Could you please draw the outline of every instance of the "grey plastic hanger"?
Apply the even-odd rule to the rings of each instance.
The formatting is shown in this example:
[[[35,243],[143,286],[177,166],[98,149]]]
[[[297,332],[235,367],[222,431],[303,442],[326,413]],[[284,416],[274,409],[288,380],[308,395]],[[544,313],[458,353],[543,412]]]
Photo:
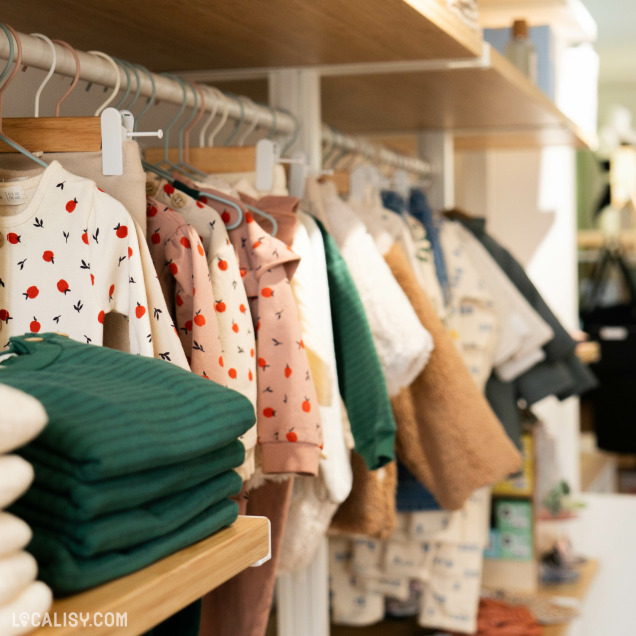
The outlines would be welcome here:
[[[41,166],[47,168],[48,164],[34,155],[25,148],[5,135],[2,131],[2,96],[9,85],[14,78],[20,67],[22,59],[22,46],[17,32],[11,26],[0,23],[0,27],[6,35],[9,41],[9,59],[6,66],[0,75],[0,83],[6,76],[6,80],[0,88],[0,139]],[[14,59],[14,38],[17,45],[17,54],[15,67],[11,73],[8,73]]]
[[[138,115],[135,119],[133,130],[136,131],[140,120],[143,118],[154,104],[156,100],[156,87],[153,75],[148,69],[141,65],[137,64],[135,66],[147,75],[149,80],[151,84],[151,94],[147,101],[146,105]]]

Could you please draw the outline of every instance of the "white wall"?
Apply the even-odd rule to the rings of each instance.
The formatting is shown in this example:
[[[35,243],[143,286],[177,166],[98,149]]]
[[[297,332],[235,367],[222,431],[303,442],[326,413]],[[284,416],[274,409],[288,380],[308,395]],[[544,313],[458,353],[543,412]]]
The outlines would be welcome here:
[[[554,312],[568,329],[575,329],[578,325],[577,310],[576,217],[575,186],[575,150],[563,147],[552,147],[539,150],[515,151],[493,151],[456,153],[456,204],[471,214],[486,217],[488,231],[514,254],[526,268],[530,277]],[[573,398],[563,402],[550,398],[533,407],[535,411],[557,435],[559,458],[562,475],[576,491],[579,487],[579,408],[578,399]]]

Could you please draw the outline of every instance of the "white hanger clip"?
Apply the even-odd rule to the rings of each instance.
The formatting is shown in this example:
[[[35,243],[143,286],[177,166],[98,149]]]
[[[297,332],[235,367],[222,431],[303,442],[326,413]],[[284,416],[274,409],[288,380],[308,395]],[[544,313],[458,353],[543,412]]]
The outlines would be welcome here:
[[[293,154],[291,158],[284,159],[280,157],[281,149],[279,143],[268,139],[260,139],[256,145],[256,189],[260,191],[271,191],[273,187],[275,165],[280,164],[291,164],[289,187],[290,195],[301,198],[304,191],[304,186],[307,176],[307,157],[301,150]]]
[[[137,133],[133,132],[134,118],[130,111],[119,111],[114,108],[110,107],[103,110],[100,116],[101,124],[102,156],[102,174],[107,175],[123,175],[123,141],[137,136],[154,136],[161,139],[164,131]]]

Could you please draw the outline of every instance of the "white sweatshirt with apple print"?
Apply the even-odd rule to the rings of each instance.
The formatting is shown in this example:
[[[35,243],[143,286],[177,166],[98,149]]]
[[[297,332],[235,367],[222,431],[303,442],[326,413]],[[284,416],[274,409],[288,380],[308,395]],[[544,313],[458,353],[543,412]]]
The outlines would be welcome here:
[[[63,332],[75,340],[102,345],[104,316],[113,310],[129,317],[130,353],[165,359],[187,368],[187,362],[165,304],[155,272],[146,272],[144,268],[151,259],[140,252],[148,249],[144,241],[139,242],[134,221],[121,204],[98,188],[93,181],[70,174],[55,160],[42,173],[0,183],[0,348],[6,347],[10,337],[30,332]],[[155,342],[157,333],[161,334],[160,342]]]

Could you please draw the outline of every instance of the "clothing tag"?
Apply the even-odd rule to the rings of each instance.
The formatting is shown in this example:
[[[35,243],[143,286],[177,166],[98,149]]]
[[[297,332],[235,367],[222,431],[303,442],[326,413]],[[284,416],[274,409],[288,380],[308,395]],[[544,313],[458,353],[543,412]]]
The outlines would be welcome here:
[[[11,184],[4,184],[0,183],[0,205],[21,205],[26,203],[27,201],[22,185],[13,183]]]

